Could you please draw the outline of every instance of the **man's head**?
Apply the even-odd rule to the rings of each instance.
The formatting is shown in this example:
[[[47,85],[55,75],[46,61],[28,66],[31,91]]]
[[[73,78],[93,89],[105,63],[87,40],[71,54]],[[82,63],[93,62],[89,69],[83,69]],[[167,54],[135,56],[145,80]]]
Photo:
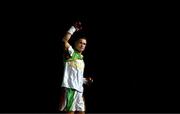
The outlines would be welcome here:
[[[82,53],[85,49],[87,41],[85,37],[80,37],[82,38],[78,38],[75,42],[75,48],[78,52]]]

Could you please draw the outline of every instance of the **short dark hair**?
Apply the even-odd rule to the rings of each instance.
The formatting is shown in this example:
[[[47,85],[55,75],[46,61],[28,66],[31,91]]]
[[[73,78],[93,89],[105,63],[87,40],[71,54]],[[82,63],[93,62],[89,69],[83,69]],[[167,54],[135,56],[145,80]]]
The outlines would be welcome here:
[[[79,40],[80,39],[85,39],[87,42],[87,37],[86,33],[82,32],[79,32],[74,35],[74,40],[75,42]]]
[[[79,37],[75,39],[75,42],[79,41],[81,39],[85,39],[87,42],[87,38],[85,37]]]

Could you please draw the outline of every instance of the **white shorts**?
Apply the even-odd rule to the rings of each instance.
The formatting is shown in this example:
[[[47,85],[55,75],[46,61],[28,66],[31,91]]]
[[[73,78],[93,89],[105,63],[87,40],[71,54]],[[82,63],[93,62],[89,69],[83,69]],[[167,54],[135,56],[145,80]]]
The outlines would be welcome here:
[[[62,111],[68,111],[66,112],[73,111],[85,111],[85,105],[83,95],[83,93],[79,92],[74,89],[69,88],[65,88],[63,92],[62,93],[60,101],[60,105],[59,110]]]

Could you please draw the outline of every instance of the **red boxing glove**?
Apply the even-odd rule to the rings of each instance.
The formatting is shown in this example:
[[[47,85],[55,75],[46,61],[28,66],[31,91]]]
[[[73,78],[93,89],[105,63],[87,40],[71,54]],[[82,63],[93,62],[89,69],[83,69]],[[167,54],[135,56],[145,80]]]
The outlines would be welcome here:
[[[74,22],[73,26],[75,27],[76,31],[82,30],[82,23],[79,21],[75,21],[77,22]]]

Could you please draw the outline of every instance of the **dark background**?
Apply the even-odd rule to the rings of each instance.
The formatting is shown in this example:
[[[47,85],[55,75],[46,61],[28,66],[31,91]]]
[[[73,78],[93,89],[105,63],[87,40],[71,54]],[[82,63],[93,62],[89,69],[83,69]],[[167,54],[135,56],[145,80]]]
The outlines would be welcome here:
[[[95,82],[89,87],[85,86],[85,96],[87,108],[87,112],[177,112],[179,100],[179,82],[177,77],[178,53],[177,42],[173,33],[178,31],[174,28],[176,17],[167,9],[163,9],[156,6],[151,7],[146,5],[142,6],[133,5],[132,3],[124,5],[115,3],[106,5],[102,5],[95,3],[90,5],[88,2],[83,5],[77,3],[78,5],[66,3],[60,4],[38,3],[23,3],[23,5],[5,4],[9,7],[2,8],[2,37],[1,66],[2,64],[1,85],[1,112],[58,112],[58,103],[60,92],[60,87],[62,76],[63,65],[62,60],[62,49],[61,40],[66,31],[68,30],[74,20],[81,20],[83,24],[83,33],[87,34],[88,42],[87,47],[84,53],[86,65],[85,76],[92,76]]]

